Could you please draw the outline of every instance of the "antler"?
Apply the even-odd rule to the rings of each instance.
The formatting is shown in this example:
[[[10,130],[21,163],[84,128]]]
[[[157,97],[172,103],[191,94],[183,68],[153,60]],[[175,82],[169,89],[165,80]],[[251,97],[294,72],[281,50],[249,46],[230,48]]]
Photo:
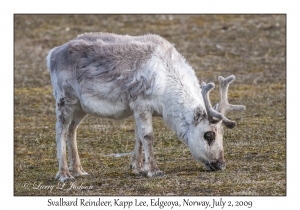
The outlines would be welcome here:
[[[218,77],[218,79],[220,83],[220,94],[221,98],[220,103],[218,107],[218,111],[225,115],[227,111],[245,111],[246,107],[242,105],[232,105],[228,103],[228,96],[227,98],[229,84],[233,82],[235,80],[235,76],[234,75],[228,76],[230,77],[225,78],[221,76]],[[225,117],[223,120],[223,123],[229,128],[233,128],[236,126],[236,122],[229,120]]]
[[[216,123],[223,119],[224,118],[223,114],[220,113],[213,109],[210,102],[209,97],[209,93],[215,86],[215,84],[214,83],[210,83],[206,84],[205,82],[202,82],[202,94],[203,98],[206,108],[208,116],[208,120],[212,123]],[[214,119],[215,118],[217,119]]]
[[[220,83],[220,93],[221,99],[219,103],[213,109],[209,100],[209,91],[213,89],[215,85],[213,83],[205,84],[203,81],[202,86],[202,93],[204,101],[208,114],[208,119],[211,123],[215,123],[220,121],[221,119],[224,124],[227,127],[232,129],[236,126],[236,122],[228,119],[223,115],[225,115],[227,111],[243,111],[247,108],[246,107],[242,105],[232,105],[228,103],[228,98],[227,96],[229,84],[235,80],[235,77],[236,76],[232,75],[226,78],[225,78],[221,76],[220,75],[218,79]],[[213,119],[216,118],[218,119]]]

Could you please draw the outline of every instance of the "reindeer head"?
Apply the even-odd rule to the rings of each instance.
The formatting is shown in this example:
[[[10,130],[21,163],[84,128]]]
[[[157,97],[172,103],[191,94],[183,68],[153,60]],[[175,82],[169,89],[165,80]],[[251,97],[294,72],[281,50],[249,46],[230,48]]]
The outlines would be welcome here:
[[[202,86],[202,94],[205,108],[200,106],[195,109],[194,116],[194,122],[191,126],[191,134],[188,143],[191,153],[195,159],[205,164],[206,169],[210,171],[217,170],[224,170],[226,166],[224,157],[223,142],[223,131],[222,124],[231,129],[236,126],[236,122],[230,120],[225,117],[226,111],[244,111],[247,107],[240,105],[232,105],[228,103],[227,95],[228,89],[229,84],[234,81],[235,77],[232,75],[224,79],[221,75],[218,79],[220,83],[220,93],[221,99],[219,103],[212,108],[209,98],[209,92],[215,87],[214,83],[205,84],[203,81]]]

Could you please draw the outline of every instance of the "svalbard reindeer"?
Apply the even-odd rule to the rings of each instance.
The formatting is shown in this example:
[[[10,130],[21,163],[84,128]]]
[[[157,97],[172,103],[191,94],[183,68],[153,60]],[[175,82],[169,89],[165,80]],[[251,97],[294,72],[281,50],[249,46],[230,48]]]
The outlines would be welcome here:
[[[225,170],[225,165],[223,145],[223,133],[222,124],[229,128],[234,128],[237,124],[224,116],[227,111],[242,111],[246,108],[241,105],[228,105],[227,94],[228,86],[236,78],[232,75],[226,78],[219,76],[221,100],[213,109],[209,99],[209,93],[214,87],[214,83],[202,83],[201,87],[193,69],[168,41],[157,35],[132,36],[103,33],[86,33],[50,51],[47,57],[47,66],[50,71],[56,105],[56,132],[57,152],[59,164],[59,169],[56,177],[61,181],[65,181],[79,175],[87,175],[81,164],[78,153],[76,137],[77,127],[87,114],[116,119],[122,119],[133,115],[136,123],[135,127],[136,141],[133,155],[130,166],[136,174],[144,173],[149,177],[164,175],[159,169],[154,157],[153,144],[154,137],[152,123],[152,115],[161,116],[166,124],[175,132],[181,141],[189,147],[193,157],[204,164],[207,170]],[[70,166],[68,169],[66,153],[66,145],[68,145]],[[145,160],[143,156],[143,149],[145,153]]]

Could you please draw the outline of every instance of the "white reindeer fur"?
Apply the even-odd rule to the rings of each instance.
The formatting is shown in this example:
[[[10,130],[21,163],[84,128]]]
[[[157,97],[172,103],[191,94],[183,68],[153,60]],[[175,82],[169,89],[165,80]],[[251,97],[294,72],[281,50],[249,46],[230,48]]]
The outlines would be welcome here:
[[[67,43],[51,50],[47,57],[47,65],[50,70],[56,104],[57,119],[56,132],[57,149],[59,162],[59,171],[57,175],[61,182],[73,177],[69,171],[74,171],[73,175],[87,175],[80,163],[76,142],[76,131],[79,124],[87,114],[117,119],[122,119],[134,114],[136,122],[136,142],[134,155],[131,165],[135,173],[145,173],[150,177],[162,174],[156,164],[153,154],[153,142],[152,115],[159,115],[170,128],[175,131],[181,141],[189,147],[194,157],[208,166],[210,162],[217,161],[224,162],[222,138],[223,133],[221,123],[210,124],[206,117],[206,110],[201,93],[199,82],[193,69],[168,41],[156,35],[147,35],[135,37],[103,33],[89,33],[81,35]],[[211,130],[215,131],[217,136],[214,144],[210,147],[203,138],[204,133]],[[202,114],[199,122],[195,122],[195,111],[198,107]],[[68,170],[66,159],[66,142],[68,142],[70,165]],[[144,146],[145,153],[145,163],[143,163],[142,152]]]

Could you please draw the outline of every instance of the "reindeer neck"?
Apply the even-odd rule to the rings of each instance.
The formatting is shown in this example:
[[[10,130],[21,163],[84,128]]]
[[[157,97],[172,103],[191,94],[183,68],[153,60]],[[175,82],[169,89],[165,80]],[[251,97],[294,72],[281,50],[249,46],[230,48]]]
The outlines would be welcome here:
[[[187,144],[190,126],[193,121],[194,117],[194,111],[197,106],[203,101],[199,84],[198,80],[193,71],[187,64],[184,69],[180,69],[176,72],[170,72],[174,75],[170,75],[171,79],[167,84],[165,93],[164,104],[164,108],[163,119],[176,134],[183,143]]]

